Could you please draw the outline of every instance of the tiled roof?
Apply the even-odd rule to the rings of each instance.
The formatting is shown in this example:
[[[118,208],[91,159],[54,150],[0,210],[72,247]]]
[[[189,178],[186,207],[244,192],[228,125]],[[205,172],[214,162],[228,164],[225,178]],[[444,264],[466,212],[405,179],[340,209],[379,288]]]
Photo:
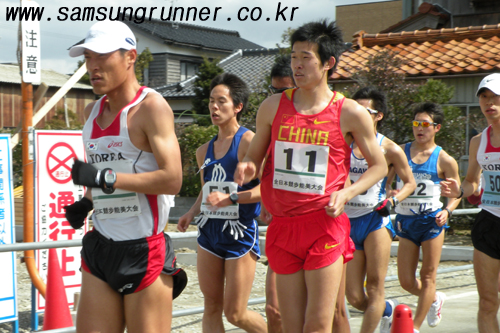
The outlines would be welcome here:
[[[157,20],[152,20],[138,24],[131,21],[123,21],[132,28],[136,29],[163,39],[166,44],[172,44],[190,47],[194,47],[204,49],[222,50],[231,52],[237,49],[250,49],[261,48],[263,47],[240,37],[239,32],[213,28],[205,27],[189,24],[173,22],[165,22]]]
[[[363,68],[368,57],[372,56],[383,50],[388,50],[394,52],[399,57],[409,62],[397,70],[409,77],[426,76],[486,73],[500,70],[500,24],[480,26],[432,30],[405,31],[397,33],[389,33],[367,34],[362,31],[354,35],[353,46],[352,50],[343,53],[336,72],[329,78],[333,80],[345,80],[350,79],[353,68]]]
[[[218,65],[226,72],[235,74],[245,81],[252,91],[260,91],[264,83],[265,77],[269,74],[275,58],[279,51],[276,47],[271,49],[262,49],[238,50],[229,56],[223,59]],[[191,98],[195,96],[194,91],[194,83],[196,76],[181,82],[160,87],[154,88],[166,98]]]
[[[0,82],[17,84],[21,84],[21,76],[18,64],[0,64]],[[41,82],[45,83],[50,87],[62,87],[70,77],[69,75],[59,73],[52,70],[47,70],[43,69],[41,76]],[[77,83],[72,88],[80,89],[84,89],[91,90],[93,86],[85,84]]]

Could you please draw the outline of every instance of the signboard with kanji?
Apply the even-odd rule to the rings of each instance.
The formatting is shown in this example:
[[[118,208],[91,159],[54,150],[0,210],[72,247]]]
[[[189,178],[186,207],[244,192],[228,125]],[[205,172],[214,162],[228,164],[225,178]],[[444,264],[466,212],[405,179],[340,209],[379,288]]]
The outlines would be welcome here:
[[[21,24],[22,46],[22,78],[25,83],[41,83],[41,78],[40,39],[40,21],[30,19],[26,20],[22,19]],[[22,7],[40,7],[35,1],[28,1],[25,0],[21,1]]]
[[[0,245],[15,243],[15,230],[14,201],[13,188],[12,165],[10,142],[10,135],[4,134],[0,134]],[[16,252],[0,252],[0,265],[1,269],[0,280],[0,322],[5,322],[16,321],[18,317],[17,299],[16,262]]]
[[[64,240],[82,239],[87,229],[87,222],[82,229],[74,230],[65,218],[65,211],[62,207],[70,205],[84,196],[84,188],[73,184],[71,177],[71,169],[74,159],[84,160],[84,147],[80,131],[41,131],[35,131],[34,137],[35,165],[35,205],[36,241],[40,242]],[[81,287],[81,273],[79,269],[81,265],[80,247],[58,248],[59,262],[62,272],[68,303],[72,305],[75,292],[79,292]],[[41,277],[45,280],[48,272],[48,249],[36,250],[36,262]],[[37,290],[37,311],[43,310],[46,303]]]

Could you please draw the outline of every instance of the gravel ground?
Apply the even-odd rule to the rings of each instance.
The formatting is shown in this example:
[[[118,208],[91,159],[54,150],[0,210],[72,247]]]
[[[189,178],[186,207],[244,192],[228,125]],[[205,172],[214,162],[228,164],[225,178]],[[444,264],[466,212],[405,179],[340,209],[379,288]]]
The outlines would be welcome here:
[[[19,333],[31,332],[30,327],[31,289],[30,279],[24,264],[18,263],[17,270],[18,283]],[[189,279],[188,285],[184,291],[174,302],[174,311],[184,309],[203,306],[203,298],[198,285],[198,280],[195,266],[180,265],[187,271]],[[475,284],[474,276],[472,270],[468,270],[438,275],[437,288],[446,292],[446,289],[451,288]],[[174,318],[172,322],[172,332],[184,333],[201,332],[201,320],[202,314]],[[263,256],[257,265],[253,288],[250,298],[257,298],[265,296],[265,277],[267,269],[267,259]],[[398,297],[399,300],[407,304],[416,304],[417,298],[409,294],[400,287],[398,281],[386,282],[386,293],[388,297]],[[466,236],[455,236],[446,236],[445,243],[451,245],[470,245],[470,237]],[[440,268],[470,264],[470,262],[453,262],[449,261],[440,263]],[[397,274],[395,258],[391,258],[390,266],[387,275],[389,276]],[[11,323],[0,324],[0,333],[13,332]],[[264,315],[264,303],[248,307]],[[234,326],[230,324],[224,319],[225,326],[227,331],[236,330]],[[350,308],[350,312],[353,317],[362,315],[359,312]],[[43,321],[43,315],[40,315],[40,330],[42,329]],[[188,252],[194,253],[194,251],[187,249],[182,249],[178,252]],[[22,253],[18,253],[19,258]]]

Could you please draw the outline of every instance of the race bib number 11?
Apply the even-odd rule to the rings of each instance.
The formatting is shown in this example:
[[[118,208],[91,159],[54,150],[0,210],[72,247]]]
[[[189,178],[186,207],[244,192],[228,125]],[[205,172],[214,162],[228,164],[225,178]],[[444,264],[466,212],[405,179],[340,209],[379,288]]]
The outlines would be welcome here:
[[[294,192],[320,194],[324,194],[325,190],[328,165],[329,150],[329,146],[323,146],[279,141],[275,141],[274,167],[273,188]]]

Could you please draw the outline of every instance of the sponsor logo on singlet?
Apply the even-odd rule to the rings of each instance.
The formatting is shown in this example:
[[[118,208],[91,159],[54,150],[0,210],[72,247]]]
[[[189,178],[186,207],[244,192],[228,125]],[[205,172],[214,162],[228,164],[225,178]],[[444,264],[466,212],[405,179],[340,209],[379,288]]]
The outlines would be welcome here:
[[[116,142],[112,141],[112,142],[108,144],[108,148],[117,147],[122,147],[122,142]]]
[[[432,175],[427,173],[413,173],[415,180],[430,180],[432,179]]]

